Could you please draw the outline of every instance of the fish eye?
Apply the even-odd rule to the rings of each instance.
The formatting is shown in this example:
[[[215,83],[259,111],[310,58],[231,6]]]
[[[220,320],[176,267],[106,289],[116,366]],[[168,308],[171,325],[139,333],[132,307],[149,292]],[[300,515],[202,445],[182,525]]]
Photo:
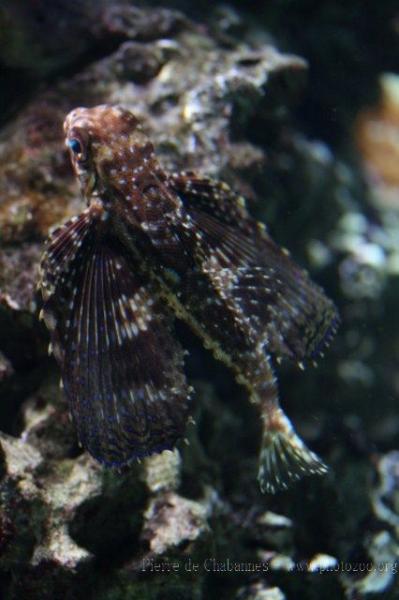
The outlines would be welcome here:
[[[82,154],[82,145],[80,141],[76,138],[71,138],[73,139],[68,140],[67,144],[74,154],[78,155]]]

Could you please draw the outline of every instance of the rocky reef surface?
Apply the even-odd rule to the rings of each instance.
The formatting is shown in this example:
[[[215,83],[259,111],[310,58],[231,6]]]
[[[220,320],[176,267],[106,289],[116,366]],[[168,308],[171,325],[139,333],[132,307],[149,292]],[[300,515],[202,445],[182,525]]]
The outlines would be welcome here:
[[[353,72],[352,53],[358,35],[345,20],[339,31],[340,3],[328,2],[312,15],[313,26],[302,33],[303,17],[293,11],[284,19],[279,9],[259,9],[259,15],[220,5],[211,12],[199,1],[195,15],[184,1],[153,7],[153,3],[68,1],[7,2],[0,7],[0,80],[10,83],[1,87],[0,174],[0,596],[8,599],[127,598],[234,598],[241,600],[340,598],[397,597],[399,554],[399,447],[398,380],[399,322],[396,317],[399,266],[398,127],[398,76],[382,74],[389,67],[382,52],[367,81],[362,60]],[[48,335],[38,319],[40,300],[36,290],[40,257],[48,230],[83,208],[63,143],[62,122],[66,113],[78,105],[120,103],[140,116],[163,164],[170,169],[191,169],[225,180],[247,197],[252,213],[267,223],[275,239],[287,247],[338,304],[342,321],[339,335],[318,368],[300,372],[289,364],[280,366],[282,402],[301,434],[331,467],[327,477],[305,480],[278,497],[262,496],[255,480],[260,429],[256,414],[233,379],[182,326],[178,332],[190,352],[186,371],[195,390],[195,425],[188,426],[186,445],[146,460],[121,473],[104,470],[79,448],[59,385],[57,365],[47,351]],[[368,91],[369,107],[342,97],[351,75]],[[328,33],[335,28],[349,65],[332,63]],[[384,26],[393,37],[398,18],[386,3]],[[341,71],[332,97],[326,97],[334,69]],[[326,51],[316,55],[312,33],[319,26],[319,43]],[[331,126],[320,127],[321,116],[331,119]],[[366,27],[370,48],[376,42]],[[336,122],[338,133],[325,136]],[[314,118],[308,108],[317,99]]]

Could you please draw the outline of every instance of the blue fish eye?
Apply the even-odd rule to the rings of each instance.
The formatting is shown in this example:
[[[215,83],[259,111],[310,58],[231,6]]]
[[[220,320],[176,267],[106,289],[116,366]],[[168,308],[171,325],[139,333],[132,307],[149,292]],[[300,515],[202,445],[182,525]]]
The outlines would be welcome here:
[[[68,140],[67,144],[74,154],[81,154],[82,152],[82,146],[79,140],[75,138],[71,138],[73,139]]]

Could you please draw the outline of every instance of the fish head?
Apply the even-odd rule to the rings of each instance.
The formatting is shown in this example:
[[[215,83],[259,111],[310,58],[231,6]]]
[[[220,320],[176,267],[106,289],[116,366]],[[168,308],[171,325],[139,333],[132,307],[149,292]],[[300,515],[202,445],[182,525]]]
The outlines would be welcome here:
[[[129,111],[119,106],[107,105],[101,105],[90,108],[80,107],[70,112],[65,119],[64,126],[67,146],[75,173],[80,183],[82,193],[89,205],[93,198],[100,199],[109,204],[119,197],[126,197],[142,175],[148,172],[154,159],[153,147],[151,143],[141,130],[139,120]]]

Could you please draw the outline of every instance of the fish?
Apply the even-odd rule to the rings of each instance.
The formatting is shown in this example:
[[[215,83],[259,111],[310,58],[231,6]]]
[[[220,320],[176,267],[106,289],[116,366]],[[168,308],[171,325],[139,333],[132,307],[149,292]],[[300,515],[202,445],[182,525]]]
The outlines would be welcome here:
[[[159,163],[151,140],[146,136],[138,118],[123,106],[106,104],[88,108],[80,107],[69,112],[64,123],[66,145],[87,208],[51,233],[40,264],[40,284],[43,300],[42,316],[50,333],[52,350],[60,368],[63,386],[80,443],[100,464],[119,469],[138,459],[173,448],[184,435],[192,407],[193,391],[184,373],[184,350],[174,331],[176,319],[185,322],[217,359],[226,364],[258,410],[262,426],[258,478],[261,492],[276,493],[306,475],[326,473],[326,464],[304,444],[280,406],[274,359],[288,358],[302,367],[318,358],[334,336],[339,320],[335,305],[301,267],[294,262],[288,251],[273,241],[265,226],[250,215],[244,199],[226,184],[191,171],[167,172]]]

